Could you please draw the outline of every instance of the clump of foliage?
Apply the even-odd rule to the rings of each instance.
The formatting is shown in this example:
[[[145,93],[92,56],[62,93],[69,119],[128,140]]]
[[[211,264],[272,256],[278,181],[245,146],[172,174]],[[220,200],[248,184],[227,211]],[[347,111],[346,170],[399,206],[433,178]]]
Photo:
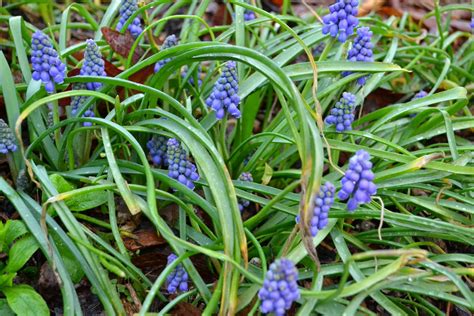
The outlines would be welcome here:
[[[5,158],[0,187],[6,206],[22,220],[4,219],[0,224],[0,314],[48,315],[56,306],[18,276],[37,261],[49,266],[60,293],[63,315],[89,314],[77,288],[86,286],[106,315],[166,313],[183,307],[205,314],[301,314],[344,315],[389,313],[395,315],[469,313],[474,310],[472,289],[474,191],[473,120],[472,111],[474,37],[471,33],[451,30],[449,21],[453,10],[473,11],[471,5],[438,5],[422,19],[435,17],[437,33],[428,33],[407,14],[385,17],[375,14],[358,17],[358,0],[337,0],[328,8],[319,7],[299,18],[285,0],[279,13],[263,10],[261,1],[227,0],[211,20],[208,14],[214,1],[181,0],[92,2],[66,4],[33,0],[4,5],[0,21],[9,30],[0,53],[0,104],[6,111],[0,123],[0,155]],[[145,228],[153,229],[152,246],[141,240]],[[37,20],[17,13],[38,11]],[[146,257],[154,259],[152,266],[143,266]]]

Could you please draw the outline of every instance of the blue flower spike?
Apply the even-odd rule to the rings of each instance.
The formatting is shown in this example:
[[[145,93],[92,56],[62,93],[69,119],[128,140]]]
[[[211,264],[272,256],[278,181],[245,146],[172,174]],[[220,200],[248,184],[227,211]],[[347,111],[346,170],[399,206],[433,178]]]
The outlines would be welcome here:
[[[348,60],[352,62],[373,62],[373,45],[371,42],[371,38],[373,34],[369,27],[362,27],[357,30],[357,35],[354,41],[354,43],[348,54]],[[364,76],[357,79],[358,85],[364,85],[367,79],[367,76]],[[342,74],[344,77],[349,75],[353,72],[343,72]]]
[[[154,165],[159,166],[168,166],[167,153],[167,146],[168,138],[167,138],[163,136],[153,136],[147,143],[147,148],[148,148]]]
[[[414,95],[415,96],[411,99],[414,100],[426,97],[429,94],[423,90],[422,90],[420,91]]]
[[[119,10],[120,18],[116,28],[119,32],[133,13],[134,14],[138,9],[137,0],[122,0],[122,2]],[[133,38],[137,38],[143,31],[139,15],[133,19],[133,20],[128,26],[127,28],[130,32]]]
[[[178,41],[175,35],[173,34],[169,36],[165,38],[165,39],[162,46],[161,45],[161,50],[165,50],[178,44]],[[155,73],[159,72],[160,69],[172,60],[172,58],[165,58],[165,59],[158,61],[155,65],[154,71]]]
[[[180,262],[176,267],[167,277],[166,284],[168,293],[175,294],[179,291],[184,292],[188,291],[188,275],[184,268]],[[175,254],[170,254],[167,259],[167,265],[169,265],[178,258]]]
[[[349,166],[347,171],[341,180],[342,189],[338,192],[338,196],[341,201],[349,199],[347,203],[347,208],[350,212],[355,211],[360,204],[369,203],[371,200],[371,196],[375,195],[377,191],[377,188],[373,181],[375,176],[372,170],[372,164],[370,155],[365,150],[359,150],[349,161]]]
[[[2,154],[6,154],[9,152],[15,152],[17,149],[16,140],[12,130],[10,128],[7,124],[3,119],[0,119],[0,153]]]
[[[34,80],[41,81],[45,86],[45,90],[49,93],[53,93],[55,90],[55,84],[62,84],[66,75],[66,65],[61,61],[57,52],[53,47],[49,38],[41,31],[37,31],[33,34],[31,46],[32,50],[31,55],[31,61],[33,70],[32,77]]]
[[[260,310],[263,314],[273,313],[277,316],[282,316],[286,314],[286,311],[290,309],[292,304],[300,298],[300,292],[297,284],[298,272],[293,262],[289,259],[281,258],[272,263],[267,273],[262,287],[259,291],[258,296],[261,301]]]
[[[336,2],[329,6],[330,13],[323,17],[323,28],[322,30],[323,34],[330,34],[331,37],[335,38],[337,37],[338,41],[344,43],[353,33],[355,28],[359,22],[357,18],[359,0],[336,0]]]
[[[221,120],[224,116],[227,111],[233,118],[240,118],[241,113],[238,107],[240,102],[240,98],[238,92],[239,87],[236,67],[236,63],[234,61],[230,61],[225,64],[221,75],[215,84],[211,93],[206,101],[206,105],[212,108],[216,113],[216,118]]]
[[[240,181],[253,182],[253,178],[251,173],[249,172],[243,172],[239,177],[239,179]],[[243,212],[244,209],[250,205],[250,201],[240,198],[238,200],[238,205],[240,212]]]
[[[199,176],[196,166],[190,161],[189,157],[184,149],[179,142],[179,141],[174,138],[170,138],[167,143],[168,174],[172,178],[177,180],[181,183],[185,185],[190,189],[193,190],[195,186],[194,183],[195,181],[199,180]]]
[[[84,55],[84,62],[80,71],[80,76],[107,76],[105,69],[105,63],[100,52],[99,48],[93,39],[89,39],[85,42],[87,44]],[[98,90],[102,87],[102,83],[98,82],[87,82],[85,87],[89,90]]]
[[[325,122],[328,124],[336,126],[336,132],[342,132],[352,130],[352,124],[355,118],[354,114],[356,97],[354,94],[348,92],[344,92],[342,97],[331,110],[329,115],[326,117]]]

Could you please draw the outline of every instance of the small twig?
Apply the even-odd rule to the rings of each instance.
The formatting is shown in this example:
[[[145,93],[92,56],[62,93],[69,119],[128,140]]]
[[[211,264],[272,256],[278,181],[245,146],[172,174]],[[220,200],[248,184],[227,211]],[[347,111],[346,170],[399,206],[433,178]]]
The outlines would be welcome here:
[[[314,11],[312,7],[308,4],[307,4],[306,0],[302,0],[303,5],[310,11],[312,15],[314,15],[317,20],[321,23],[323,23],[323,21],[321,17],[320,17],[316,11]]]
[[[381,230],[383,225],[384,219],[384,203],[382,199],[378,196],[374,196],[373,199],[376,199],[380,201],[381,207],[381,213],[379,225],[377,230],[378,234],[378,237],[381,242],[382,240]]]

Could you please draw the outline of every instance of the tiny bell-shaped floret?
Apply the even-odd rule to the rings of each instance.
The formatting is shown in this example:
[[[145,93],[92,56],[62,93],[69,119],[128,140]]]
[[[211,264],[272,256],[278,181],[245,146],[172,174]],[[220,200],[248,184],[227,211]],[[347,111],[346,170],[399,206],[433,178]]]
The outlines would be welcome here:
[[[84,62],[80,71],[80,76],[107,76],[105,70],[104,62],[101,54],[97,45],[94,40],[88,39],[86,42],[87,44],[84,55]],[[87,82],[86,86],[88,90],[98,90],[102,87],[102,83],[98,82]]]
[[[352,62],[373,62],[373,45],[371,42],[372,33],[369,27],[362,27],[357,30],[357,37],[355,38],[354,43],[348,54],[348,60]],[[364,76],[357,79],[358,85],[364,85],[367,79],[367,76]],[[351,72],[343,72],[342,75],[347,76],[351,74]]]
[[[14,135],[12,131],[5,121],[2,119],[0,119],[0,153],[2,154],[6,154],[9,152],[15,152],[17,149],[16,140]]]
[[[336,36],[341,43],[345,42],[353,33],[355,28],[359,22],[357,18],[359,0],[336,0],[336,2],[329,6],[330,13],[323,17],[323,28],[322,30],[323,34],[330,34],[330,36],[336,38]]]
[[[372,164],[370,155],[365,150],[359,150],[349,161],[349,167],[341,181],[342,186],[338,194],[339,199],[343,201],[344,200],[349,199],[347,203],[347,208],[349,211],[353,211],[361,204],[371,202],[371,196],[376,194],[377,188],[373,181],[374,179],[374,174],[372,171]]]
[[[352,123],[354,120],[354,113],[356,97],[355,95],[348,92],[344,92],[342,97],[331,110],[329,115],[326,117],[325,122],[328,124],[336,126],[336,131],[341,132],[345,131],[352,130]]]
[[[31,56],[31,61],[33,70],[32,77],[35,80],[40,80],[45,86],[45,90],[49,93],[53,93],[55,90],[55,84],[62,84],[66,75],[66,65],[61,61],[57,52],[53,47],[48,37],[42,31],[37,31],[32,35],[31,49],[32,47]]]
[[[281,316],[285,315],[286,311],[290,309],[293,302],[297,301],[300,297],[300,292],[297,284],[298,272],[293,262],[289,259],[281,258],[272,263],[267,273],[262,287],[259,291],[258,296],[261,301],[260,310],[263,314],[273,313],[277,316]]]
[[[167,146],[168,138],[167,138],[163,136],[158,136],[154,135],[147,143],[147,148],[148,148],[154,165],[159,166],[168,166],[167,155]]]
[[[239,177],[239,179],[240,181],[253,182],[253,178],[251,173],[249,172],[243,172]],[[239,209],[241,212],[247,207],[250,205],[250,201],[240,198],[238,200],[238,205]]]
[[[238,94],[238,90],[239,88],[236,67],[236,63],[230,60],[223,68],[223,72],[215,84],[211,93],[206,102],[207,106],[212,108],[216,113],[217,119],[222,119],[227,111],[233,118],[240,118],[241,114],[239,108],[240,98]]]
[[[426,97],[429,94],[423,90],[422,90],[420,91],[414,95],[415,96],[411,99],[414,100]]]
[[[173,34],[165,38],[164,42],[161,48],[161,50],[165,50],[178,44],[178,41],[175,35]],[[171,58],[165,58],[165,59],[158,61],[155,65],[154,71],[157,72],[168,63],[173,59]]]
[[[116,28],[119,32],[133,13],[134,14],[138,9],[137,0],[122,0],[122,2],[119,10],[120,18]],[[138,16],[133,19],[133,21],[128,25],[128,29],[133,37],[133,38],[137,38],[142,32],[142,28],[141,23],[139,16]]]
[[[167,277],[166,286],[167,284],[167,289],[168,293],[173,294],[177,293],[179,291],[183,292],[188,291],[188,275],[184,268],[180,262],[176,267]],[[169,265],[178,258],[175,254],[170,254],[167,259],[167,265]]]
[[[167,143],[168,174],[172,178],[177,180],[191,189],[195,188],[194,181],[199,180],[199,176],[197,172],[196,166],[191,162],[186,152],[179,142],[179,141],[174,138],[170,138]]]

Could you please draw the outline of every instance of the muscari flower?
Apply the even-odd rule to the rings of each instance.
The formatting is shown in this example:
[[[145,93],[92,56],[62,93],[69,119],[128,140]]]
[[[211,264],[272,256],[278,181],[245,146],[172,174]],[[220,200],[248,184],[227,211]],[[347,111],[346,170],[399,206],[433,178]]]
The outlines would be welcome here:
[[[200,79],[201,67],[202,66],[198,66],[197,71],[197,75],[196,73],[198,86],[199,88],[202,84],[202,80]],[[193,74],[192,73],[188,80],[188,83],[193,86],[195,85],[195,79]],[[185,79],[188,74],[188,69],[189,68],[185,67],[182,72],[181,75],[182,79]]]
[[[283,316],[290,308],[293,302],[300,298],[300,293],[297,283],[298,271],[292,261],[288,259],[282,258],[272,263],[266,275],[263,285],[258,294],[258,296],[261,301],[260,311],[265,314],[269,313],[273,313],[278,316]]]
[[[55,84],[62,84],[66,75],[66,65],[61,61],[57,52],[53,47],[49,38],[41,31],[36,31],[32,37],[32,45],[31,60],[33,71],[32,78],[35,80],[40,80],[45,86],[46,91],[52,94],[55,90]]]
[[[177,180],[191,189],[195,188],[194,181],[199,180],[199,176],[197,172],[196,166],[191,162],[186,152],[182,147],[178,140],[174,138],[170,138],[167,143],[168,174],[172,178]]]
[[[161,48],[161,50],[164,50],[177,45],[178,43],[178,41],[175,35],[173,34],[165,38],[164,42]],[[171,58],[167,58],[157,62],[154,69],[155,73],[157,72],[164,66],[172,60]]]
[[[335,38],[337,37],[340,42],[344,42],[353,34],[354,28],[358,25],[359,21],[356,17],[358,12],[359,0],[338,0],[329,7],[330,13],[323,17],[323,23],[324,25],[322,30],[323,34],[330,34],[330,36]]]
[[[362,27],[357,30],[357,36],[354,41],[354,43],[348,54],[348,60],[352,62],[373,62],[373,45],[371,42],[372,33],[369,27]],[[358,84],[361,85],[365,84],[368,76],[364,76],[357,79]],[[353,72],[343,72],[342,74],[344,77],[349,75]]]
[[[180,262],[176,267],[167,277],[167,290],[170,294],[174,294],[178,292],[178,290],[184,292],[188,290],[188,275],[184,268]],[[178,258],[175,254],[170,254],[167,259],[167,265],[169,265]]]
[[[167,138],[163,136],[158,136],[154,135],[147,143],[147,148],[149,149],[150,155],[154,164],[158,166],[168,166],[167,155],[167,146],[168,138]]]
[[[312,236],[315,237],[319,231],[325,228],[328,223],[328,217],[329,211],[332,206],[334,202],[335,188],[333,184],[329,182],[327,182],[320,187],[320,191],[314,198],[314,204],[313,213],[310,222],[310,228]],[[296,222],[299,223],[299,214],[296,218]]]
[[[238,81],[236,69],[236,63],[230,60],[223,68],[223,72],[215,84],[211,93],[206,102],[207,106],[212,108],[216,113],[217,119],[222,119],[224,116],[226,111],[235,118],[239,118],[241,114],[238,106],[240,102],[240,98],[238,95]]]
[[[352,123],[354,120],[354,113],[356,97],[354,94],[348,92],[344,92],[341,98],[331,110],[329,115],[326,117],[325,121],[327,124],[336,125],[336,131],[341,132],[345,131],[352,130]]]
[[[250,21],[256,19],[256,16],[254,12],[250,10],[245,10],[244,15],[244,21]]]
[[[411,99],[414,100],[426,97],[429,94],[423,90],[422,90],[420,91],[414,95],[415,96]]]
[[[71,98],[71,114],[75,116],[80,107],[82,106],[87,99],[87,96],[81,95],[77,96],[75,96]],[[72,87],[73,90],[85,90],[86,88],[86,84],[84,83],[74,83]]]
[[[137,0],[122,0],[122,2],[119,10],[120,18],[116,28],[119,32],[133,13],[134,14],[138,9]],[[139,16],[136,16],[133,20],[128,26],[127,30],[128,29],[133,37],[136,38],[142,33],[142,29],[141,22]]]
[[[87,45],[84,55],[84,62],[80,71],[80,76],[107,76],[105,70],[104,61],[97,45],[93,39],[89,39],[86,41]],[[89,90],[98,90],[102,87],[102,83],[98,82],[87,82],[85,87]]]
[[[376,194],[377,188],[373,182],[374,178],[374,174],[372,171],[372,164],[370,161],[371,157],[365,150],[359,150],[349,161],[349,167],[341,181],[342,186],[340,191],[338,193],[339,200],[344,200],[349,199],[347,203],[347,208],[349,211],[353,211],[357,208],[359,204],[369,203],[372,195]]]
[[[239,177],[239,179],[240,181],[253,182],[253,178],[251,173],[249,172],[243,172]],[[238,200],[238,205],[239,209],[241,212],[247,207],[250,205],[250,201],[240,198]]]
[[[15,152],[17,149],[16,140],[12,130],[10,128],[7,124],[3,119],[0,119],[0,153],[2,154],[6,154],[9,152]]]

